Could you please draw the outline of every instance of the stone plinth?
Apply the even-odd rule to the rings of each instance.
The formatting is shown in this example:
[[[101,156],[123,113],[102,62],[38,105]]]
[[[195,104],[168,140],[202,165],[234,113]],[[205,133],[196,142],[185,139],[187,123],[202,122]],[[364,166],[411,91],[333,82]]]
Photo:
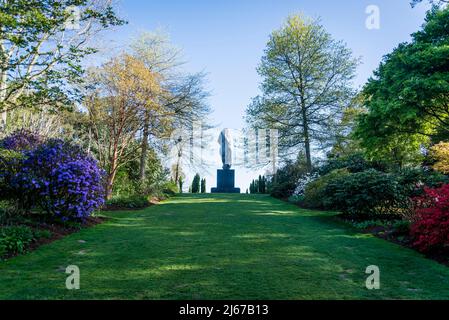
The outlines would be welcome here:
[[[229,169],[218,169],[217,172],[217,187],[211,189],[211,193],[240,193],[240,188],[235,188],[235,170]]]

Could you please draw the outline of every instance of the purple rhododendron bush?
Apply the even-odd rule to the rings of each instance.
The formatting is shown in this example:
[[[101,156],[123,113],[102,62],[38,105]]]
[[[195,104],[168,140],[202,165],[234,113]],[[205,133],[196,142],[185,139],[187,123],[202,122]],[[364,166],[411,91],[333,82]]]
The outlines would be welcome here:
[[[23,129],[17,131],[5,138],[0,142],[0,148],[3,148],[7,150],[21,151],[28,150],[35,148],[43,142],[43,138],[38,134]]]
[[[96,160],[83,151],[80,147],[72,143],[57,139],[44,140],[41,136],[22,130],[0,141],[0,199],[12,202],[21,211],[28,211],[34,208],[39,209],[63,221],[71,220],[82,221],[91,215],[93,211],[103,205],[104,201],[103,172],[99,167]]]

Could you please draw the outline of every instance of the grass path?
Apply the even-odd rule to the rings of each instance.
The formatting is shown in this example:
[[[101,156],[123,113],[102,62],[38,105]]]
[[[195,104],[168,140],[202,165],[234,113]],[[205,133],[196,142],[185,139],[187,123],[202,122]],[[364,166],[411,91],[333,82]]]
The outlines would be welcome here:
[[[111,219],[107,222],[42,247],[31,253],[0,263],[0,299],[235,299],[368,299],[404,298],[408,299],[449,298],[449,268],[427,259],[413,251],[357,231],[339,222],[330,213],[307,211],[266,196],[242,195],[184,195],[142,211],[106,213]],[[365,287],[365,268],[369,265],[378,265],[381,271],[381,289],[369,291]],[[69,265],[78,265],[81,272],[81,289],[69,291],[65,287],[65,268]]]

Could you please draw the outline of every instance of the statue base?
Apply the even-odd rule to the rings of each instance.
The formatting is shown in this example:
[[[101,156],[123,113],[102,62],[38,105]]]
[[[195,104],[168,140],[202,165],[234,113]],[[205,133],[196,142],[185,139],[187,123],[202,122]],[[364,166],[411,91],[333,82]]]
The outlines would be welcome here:
[[[235,170],[232,170],[227,168],[225,169],[218,169],[217,172],[217,187],[211,189],[211,193],[240,193],[240,188],[235,188]]]

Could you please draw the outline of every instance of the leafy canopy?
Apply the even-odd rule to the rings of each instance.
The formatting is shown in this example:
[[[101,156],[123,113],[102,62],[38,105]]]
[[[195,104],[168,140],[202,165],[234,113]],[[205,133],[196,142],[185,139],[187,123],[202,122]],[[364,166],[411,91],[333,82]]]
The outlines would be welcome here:
[[[82,80],[83,69],[81,62],[84,57],[97,51],[90,45],[93,36],[103,29],[112,26],[120,25],[125,22],[115,15],[110,0],[9,0],[0,2],[0,110],[3,120],[6,121],[6,112],[21,106],[30,106],[37,107],[50,104],[60,107],[67,106],[75,98],[79,97],[79,93],[75,86],[69,86]],[[79,21],[73,21],[72,11],[75,7],[79,13]]]
[[[352,57],[352,53],[343,42],[334,40],[321,24],[319,20],[313,20],[297,14],[288,18],[282,27],[271,34],[263,57],[258,72],[263,79],[261,86],[263,95],[255,98],[247,110],[247,121],[252,127],[279,129],[279,143],[280,151],[286,154],[298,154],[304,148],[308,170],[312,170],[311,155],[311,150],[314,146],[328,140],[332,133],[331,127],[334,120],[341,118],[342,109],[349,105],[353,95],[351,84],[355,71],[357,60]]]
[[[386,56],[372,78],[370,78],[363,91],[367,113],[361,116],[356,132],[356,136],[361,139],[361,144],[371,158],[387,158],[401,165],[419,159],[419,152],[422,145],[427,143],[438,132],[441,137],[441,132],[449,136],[449,9],[439,9],[435,6],[427,15],[425,24],[421,30],[412,35],[412,42],[400,44],[392,53]]]

